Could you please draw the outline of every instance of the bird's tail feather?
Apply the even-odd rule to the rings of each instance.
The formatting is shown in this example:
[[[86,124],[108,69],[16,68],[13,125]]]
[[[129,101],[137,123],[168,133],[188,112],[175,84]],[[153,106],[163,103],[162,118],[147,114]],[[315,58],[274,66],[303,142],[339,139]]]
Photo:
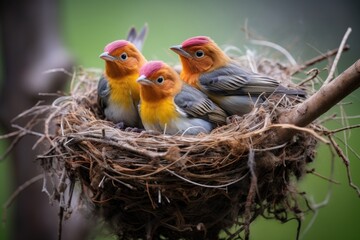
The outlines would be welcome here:
[[[275,89],[274,93],[290,95],[297,95],[297,96],[305,98],[307,94],[304,90],[296,89],[290,89],[280,85]]]
[[[129,30],[127,38],[127,41],[131,42],[137,47],[139,51],[141,51],[145,41],[147,34],[148,30],[148,26],[146,23],[142,29],[138,35],[138,33],[134,26]]]

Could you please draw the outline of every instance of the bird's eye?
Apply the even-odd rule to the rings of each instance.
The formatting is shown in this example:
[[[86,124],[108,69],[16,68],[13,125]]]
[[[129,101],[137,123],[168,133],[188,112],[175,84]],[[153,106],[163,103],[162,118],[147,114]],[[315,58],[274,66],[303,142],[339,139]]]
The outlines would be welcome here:
[[[125,52],[121,54],[120,57],[121,60],[125,61],[128,57],[127,52],[126,54]]]
[[[205,54],[204,55],[204,51],[201,50],[197,50],[195,53],[195,56],[198,58],[202,58]]]
[[[156,81],[158,84],[162,84],[164,81],[164,77],[163,76],[159,76],[156,80]]]

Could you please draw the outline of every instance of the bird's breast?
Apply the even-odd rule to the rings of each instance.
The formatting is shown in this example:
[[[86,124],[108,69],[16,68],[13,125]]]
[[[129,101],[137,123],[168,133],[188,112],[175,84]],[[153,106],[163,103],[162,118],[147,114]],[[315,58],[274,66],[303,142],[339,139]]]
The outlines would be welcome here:
[[[168,134],[174,134],[186,132],[186,134],[197,134],[201,132],[205,133],[209,133],[211,131],[212,127],[211,123],[201,119],[195,118],[189,118],[179,113],[176,109],[176,107],[172,100],[164,100],[157,103],[146,103],[142,102],[140,105],[140,115],[145,129],[150,130],[154,130]]]
[[[140,105],[140,114],[142,121],[145,124],[143,125],[148,124],[164,126],[165,124],[169,124],[170,122],[179,117],[179,113],[177,113],[175,105],[172,99],[165,99],[160,101],[154,102],[150,102],[142,101]]]
[[[109,83],[111,91],[110,98],[110,102],[114,103],[114,104],[122,106],[124,108],[133,108],[133,104],[138,105],[140,97],[138,84],[136,82],[137,76],[139,75],[136,74],[132,75],[126,76],[126,78],[113,80],[109,78]]]

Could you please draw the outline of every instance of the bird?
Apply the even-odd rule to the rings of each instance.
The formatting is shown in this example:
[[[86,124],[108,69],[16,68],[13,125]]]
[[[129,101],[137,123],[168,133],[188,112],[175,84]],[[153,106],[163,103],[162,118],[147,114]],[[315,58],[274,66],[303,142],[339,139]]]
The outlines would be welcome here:
[[[268,76],[253,72],[240,66],[222,51],[220,47],[210,38],[206,36],[196,36],[186,40],[180,45],[176,45],[169,48],[179,55],[182,67],[180,75],[182,79],[190,85],[199,89],[203,92],[220,107],[230,115],[236,114],[241,116],[251,111],[254,107],[256,103],[263,103],[266,99],[266,95],[277,93],[291,95],[297,95],[302,97],[306,95],[304,91],[296,89],[289,89],[281,85],[279,81]]]
[[[147,25],[145,25],[139,34],[137,32],[135,28],[131,28],[129,32],[126,40],[118,40],[111,42],[105,46],[103,53],[101,53],[99,57],[105,61],[105,70],[99,80],[97,89],[98,99],[98,103],[100,110],[105,117],[105,119],[114,122],[118,128],[142,128],[141,121],[138,112],[138,106],[140,98],[140,93],[139,86],[136,82],[139,75],[139,71],[142,65],[147,61],[141,52],[148,30]]]
[[[140,77],[136,80],[140,85],[140,98],[139,111],[142,122],[144,126],[145,130],[150,130],[172,135],[179,134],[184,134],[195,135],[201,133],[210,133],[213,128],[226,123],[226,113],[209,99],[206,95],[197,89],[192,87],[181,80],[179,74],[171,67],[162,61],[148,61],[140,70]]]

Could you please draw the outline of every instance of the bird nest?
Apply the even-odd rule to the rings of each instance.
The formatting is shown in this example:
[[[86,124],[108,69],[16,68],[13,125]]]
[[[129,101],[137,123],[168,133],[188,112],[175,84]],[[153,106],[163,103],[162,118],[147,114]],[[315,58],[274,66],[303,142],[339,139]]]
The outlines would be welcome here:
[[[96,216],[101,216],[115,234],[121,239],[214,239],[219,238],[234,239],[249,236],[249,224],[260,215],[285,222],[294,218],[300,221],[304,212],[308,210],[302,193],[298,191],[297,182],[306,172],[306,165],[313,160],[317,143],[320,138],[315,132],[323,128],[318,124],[312,123],[306,128],[298,128],[292,138],[284,144],[279,141],[277,133],[280,128],[292,127],[287,124],[279,124],[278,119],[281,113],[296,106],[303,99],[279,95],[270,96],[265,104],[259,105],[246,115],[229,117],[227,125],[216,128],[210,134],[188,135],[166,135],[161,133],[117,128],[115,124],[103,119],[96,103],[97,98],[96,87],[100,74],[97,70],[79,70],[74,76],[70,94],[56,99],[52,105],[39,105],[23,113],[21,117],[31,115],[38,122],[41,115],[46,124],[39,142],[49,141],[48,150],[38,158],[46,173],[44,190],[61,203],[61,217],[72,212],[70,204],[75,183],[80,186],[82,203]],[[282,81],[285,86],[295,86],[288,80],[292,77],[288,67],[268,60],[257,59],[257,70]],[[244,66],[247,61],[238,59]]]
[[[46,171],[56,176],[63,182],[67,179],[72,183],[77,182],[81,184],[82,196],[93,211],[105,219],[120,238],[129,239],[157,239],[161,237],[168,239],[193,239],[216,238],[222,230],[226,231],[234,225],[239,226],[240,231],[245,228],[259,215],[266,215],[283,221],[287,221],[289,212],[297,218],[301,217],[302,210],[298,206],[299,194],[296,187],[296,181],[304,175],[306,164],[313,160],[317,139],[307,131],[299,131],[289,143],[280,145],[276,142],[276,131],[281,125],[277,124],[278,114],[295,106],[301,99],[282,96],[270,96],[267,102],[255,108],[252,112],[241,117],[237,116],[229,117],[227,125],[215,129],[209,134],[200,134],[196,136],[182,135],[172,136],[154,132],[135,132],[131,129],[119,130],[113,123],[103,120],[96,102],[97,97],[96,88],[99,74],[86,70],[76,74],[76,83],[70,95],[58,98],[51,107],[37,106],[39,111],[49,113],[46,123],[45,135],[50,141],[51,147],[39,160]],[[290,77],[284,66],[266,61],[259,62],[259,71],[283,80],[283,84],[288,85]]]

